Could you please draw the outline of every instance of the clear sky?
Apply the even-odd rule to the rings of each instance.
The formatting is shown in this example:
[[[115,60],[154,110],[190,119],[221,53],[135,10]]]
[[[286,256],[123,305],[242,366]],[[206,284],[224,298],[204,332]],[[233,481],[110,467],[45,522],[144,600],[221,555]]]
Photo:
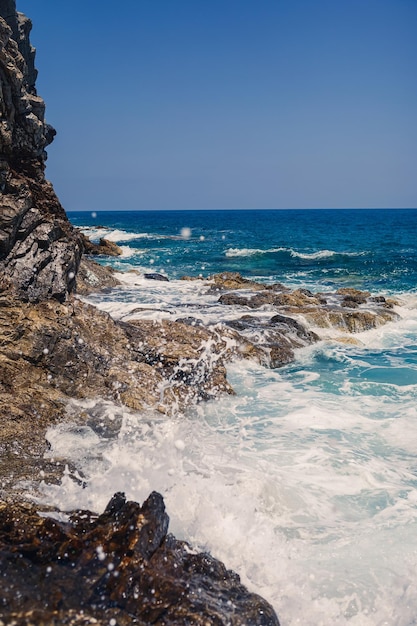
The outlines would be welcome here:
[[[47,102],[47,119],[59,132],[50,149],[47,173],[67,210],[245,208],[417,207],[417,0],[121,0],[17,0],[17,8],[33,19],[32,43],[37,47],[38,92]]]

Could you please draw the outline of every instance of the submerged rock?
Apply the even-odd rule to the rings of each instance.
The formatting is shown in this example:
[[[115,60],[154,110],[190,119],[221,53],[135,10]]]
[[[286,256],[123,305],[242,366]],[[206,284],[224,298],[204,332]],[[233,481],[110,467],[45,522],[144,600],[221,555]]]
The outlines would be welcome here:
[[[208,624],[225,625],[279,626],[278,618],[270,605],[257,595],[247,591],[237,575],[207,553],[197,553],[186,543],[167,534],[169,521],[161,496],[154,491],[143,504],[127,501],[122,493],[115,494],[102,514],[98,516],[88,511],[74,512],[67,523],[39,516],[33,506],[0,504],[0,571],[1,587],[0,624],[92,624],[189,625],[204,626]]]
[[[144,277],[149,280],[163,281],[167,282],[169,281],[168,277],[162,274],[158,273],[146,273],[145,272]]]

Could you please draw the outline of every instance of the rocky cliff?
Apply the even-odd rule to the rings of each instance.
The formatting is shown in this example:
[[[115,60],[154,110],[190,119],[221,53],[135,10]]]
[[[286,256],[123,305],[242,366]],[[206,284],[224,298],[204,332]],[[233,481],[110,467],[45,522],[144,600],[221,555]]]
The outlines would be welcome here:
[[[52,186],[45,178],[46,147],[54,139],[55,131],[45,120],[45,103],[37,94],[35,85],[36,75],[34,64],[35,51],[30,42],[31,21],[25,16],[16,12],[15,0],[0,0],[0,225],[0,281],[13,287],[21,299],[34,302],[54,297],[62,302],[74,288],[76,275],[82,252],[82,244],[77,233],[70,225]]]

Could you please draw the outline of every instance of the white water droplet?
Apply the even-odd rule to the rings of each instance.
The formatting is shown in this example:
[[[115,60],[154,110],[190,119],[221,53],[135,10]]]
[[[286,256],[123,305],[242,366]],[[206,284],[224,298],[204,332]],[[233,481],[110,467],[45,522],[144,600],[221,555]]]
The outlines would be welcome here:
[[[187,239],[189,239],[191,236],[192,232],[190,228],[188,227],[183,227],[180,232],[182,238]]]
[[[185,448],[185,444],[183,440],[179,439],[177,440],[176,440],[174,444],[176,448],[180,451],[183,451]]]

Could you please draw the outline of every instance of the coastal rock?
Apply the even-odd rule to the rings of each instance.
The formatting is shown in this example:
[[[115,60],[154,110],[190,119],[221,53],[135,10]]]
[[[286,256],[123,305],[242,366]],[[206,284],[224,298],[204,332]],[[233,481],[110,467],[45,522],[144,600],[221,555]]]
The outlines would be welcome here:
[[[66,304],[50,301],[33,304],[22,304],[8,295],[0,298],[0,362],[3,367],[4,390],[13,406],[19,406],[19,388],[28,398],[26,404],[35,407],[34,380],[41,397],[56,399],[60,397],[93,398],[98,396],[122,403],[134,409],[152,406],[169,412],[171,403],[187,403],[201,398],[212,397],[223,391],[231,392],[222,360],[227,346],[215,333],[199,328],[192,328],[181,323],[138,321],[131,324],[114,321],[108,314],[77,300],[69,300]],[[1,408],[7,415],[6,402]],[[21,386],[15,383],[21,379]],[[7,369],[11,376],[4,374]]]
[[[280,367],[291,362],[295,359],[294,349],[317,342],[319,338],[316,334],[308,330],[299,322],[287,316],[277,315],[267,320],[250,315],[246,315],[236,320],[227,321],[226,324],[248,340],[256,349],[243,351],[246,355],[256,359],[263,365],[273,368]]]
[[[146,320],[133,320],[129,323],[120,323],[130,341],[132,350],[138,359],[154,367],[165,376],[166,387],[162,392],[161,399],[165,399],[166,393],[183,401],[190,402],[197,398],[212,399],[222,393],[234,393],[226,377],[225,361],[230,360],[233,353],[226,339],[216,330],[169,320],[154,321]]]
[[[93,261],[85,256],[83,256],[79,267],[76,282],[76,294],[84,296],[120,286],[121,284],[119,280],[115,277],[115,271],[110,266],[102,265]]]
[[[167,282],[170,280],[165,275],[157,273],[146,273],[145,272],[144,277],[149,280],[153,280]]]
[[[0,571],[2,594],[0,610],[0,623],[41,624],[131,624],[168,626],[182,624],[233,626],[279,626],[278,618],[270,605],[260,597],[247,591],[237,575],[207,553],[197,553],[187,544],[167,534],[169,521],[161,495],[153,491],[143,504],[126,501],[124,494],[116,493],[100,516],[87,511],[74,512],[66,523],[39,516],[33,506],[0,504]]]
[[[104,238],[100,238],[98,244],[91,241],[87,236],[80,232],[83,248],[84,254],[89,255],[98,256],[96,255],[113,256],[118,256],[122,255],[122,249],[115,243],[108,240]]]
[[[70,224],[51,184],[45,180],[44,173],[46,156],[45,147],[50,144],[55,134],[55,130],[44,121],[45,104],[37,94],[35,87],[34,50],[29,41],[31,22],[25,16],[16,13],[14,1],[0,0],[0,6],[0,161],[0,281],[9,281],[21,299],[33,302],[54,297],[62,302],[75,286],[75,278],[82,252],[79,236]]]
[[[249,289],[252,291],[261,291],[265,290],[280,291],[284,292],[289,290],[281,283],[275,283],[271,285],[265,285],[260,283],[243,277],[237,272],[224,272],[212,275],[208,277],[208,280],[212,282],[211,291]],[[186,277],[183,277],[183,280],[190,279]]]
[[[293,291],[279,292],[274,284],[271,289],[259,288],[250,288],[246,285],[244,294],[241,287],[234,288],[220,296],[219,303],[230,306],[239,306],[255,309],[277,310],[289,319],[298,320],[305,333],[309,332],[303,327],[306,322],[318,328],[333,328],[348,333],[357,333],[372,329],[399,318],[393,307],[398,302],[387,300],[383,297],[374,297],[368,292],[347,288],[342,288],[333,293],[323,294],[314,294],[306,289],[298,289]],[[233,286],[246,284],[235,277],[232,282]],[[284,336],[288,336],[288,327]],[[227,280],[224,284],[231,284]]]

